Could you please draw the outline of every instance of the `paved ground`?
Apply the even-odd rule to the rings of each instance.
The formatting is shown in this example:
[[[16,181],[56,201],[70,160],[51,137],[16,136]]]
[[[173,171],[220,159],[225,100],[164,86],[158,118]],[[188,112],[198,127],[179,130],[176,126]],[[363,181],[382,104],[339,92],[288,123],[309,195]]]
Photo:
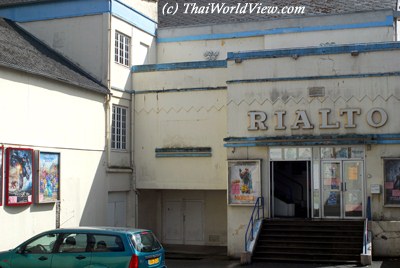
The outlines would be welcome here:
[[[166,263],[169,268],[230,268],[238,267],[249,268],[311,268],[342,268],[361,267],[353,264],[325,264],[287,263],[255,263],[245,266],[241,266],[238,260],[231,260],[211,259],[208,258],[204,259],[191,260],[179,259],[167,259]],[[397,260],[387,260],[373,261],[372,265],[366,266],[362,267],[379,268],[400,268],[400,259]]]
[[[233,268],[237,267],[250,268],[323,268],[350,268],[355,267],[378,268],[400,268],[400,256],[396,259],[390,259],[374,260],[372,264],[368,266],[361,266],[354,264],[326,264],[304,263],[278,263],[274,262],[260,263],[254,263],[244,266],[240,265],[240,260],[234,259],[229,259],[226,255],[226,248],[222,247],[203,247],[164,245],[166,250],[166,263],[169,268]]]

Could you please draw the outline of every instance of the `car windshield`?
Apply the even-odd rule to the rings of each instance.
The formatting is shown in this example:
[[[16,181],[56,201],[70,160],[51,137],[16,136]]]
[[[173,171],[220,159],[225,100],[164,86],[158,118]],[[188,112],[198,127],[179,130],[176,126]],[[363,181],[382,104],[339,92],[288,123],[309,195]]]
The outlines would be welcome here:
[[[159,250],[162,246],[160,244],[152,233],[148,231],[144,231],[142,232],[133,234],[132,239],[136,249],[141,252],[151,252]]]

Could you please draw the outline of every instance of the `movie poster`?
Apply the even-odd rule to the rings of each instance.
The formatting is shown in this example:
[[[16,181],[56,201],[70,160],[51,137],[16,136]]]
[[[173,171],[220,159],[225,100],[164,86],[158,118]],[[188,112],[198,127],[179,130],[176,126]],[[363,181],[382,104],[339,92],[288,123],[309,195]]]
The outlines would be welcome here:
[[[60,179],[60,153],[43,152],[39,152],[39,174],[37,195],[36,202],[39,203],[51,203],[56,202],[59,198],[60,193],[59,189]]]
[[[6,153],[6,206],[14,206],[30,204],[32,203],[33,187],[33,149],[11,148],[7,148]]]
[[[400,158],[396,159],[385,159],[384,162],[384,166],[385,186],[384,184],[385,192],[384,190],[385,198],[385,205],[400,205]]]
[[[254,205],[258,197],[261,197],[261,193],[260,160],[236,160],[234,161],[229,161],[228,164],[229,171],[228,172],[228,185],[229,190],[228,203],[232,205]]]

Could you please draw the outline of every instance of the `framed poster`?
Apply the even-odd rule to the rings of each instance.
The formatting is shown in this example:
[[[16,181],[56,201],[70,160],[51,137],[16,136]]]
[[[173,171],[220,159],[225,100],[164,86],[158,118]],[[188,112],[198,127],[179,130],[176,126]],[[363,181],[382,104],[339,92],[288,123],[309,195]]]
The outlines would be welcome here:
[[[60,154],[51,152],[39,152],[38,169],[39,173],[38,178],[35,189],[36,194],[35,197],[35,203],[53,203],[60,200]]]
[[[3,161],[4,147],[2,146],[0,146],[0,206],[2,205],[3,195]]]
[[[261,196],[261,181],[260,160],[229,160],[228,163],[228,204],[233,205],[254,205],[257,199],[257,198]]]
[[[31,204],[32,203],[33,187],[33,164],[34,160],[33,155],[34,153],[33,149],[13,148],[6,148],[6,187],[5,191],[6,195],[6,206],[15,206]]]
[[[385,205],[393,205],[400,206],[400,158],[393,158],[391,159],[384,159],[384,193]]]

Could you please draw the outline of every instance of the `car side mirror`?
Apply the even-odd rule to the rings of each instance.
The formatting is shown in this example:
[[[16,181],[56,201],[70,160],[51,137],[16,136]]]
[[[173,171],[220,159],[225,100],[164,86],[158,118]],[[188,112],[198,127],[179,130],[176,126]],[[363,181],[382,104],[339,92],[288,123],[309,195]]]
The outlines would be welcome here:
[[[26,247],[19,247],[16,252],[18,254],[27,254],[28,253],[25,248]]]

